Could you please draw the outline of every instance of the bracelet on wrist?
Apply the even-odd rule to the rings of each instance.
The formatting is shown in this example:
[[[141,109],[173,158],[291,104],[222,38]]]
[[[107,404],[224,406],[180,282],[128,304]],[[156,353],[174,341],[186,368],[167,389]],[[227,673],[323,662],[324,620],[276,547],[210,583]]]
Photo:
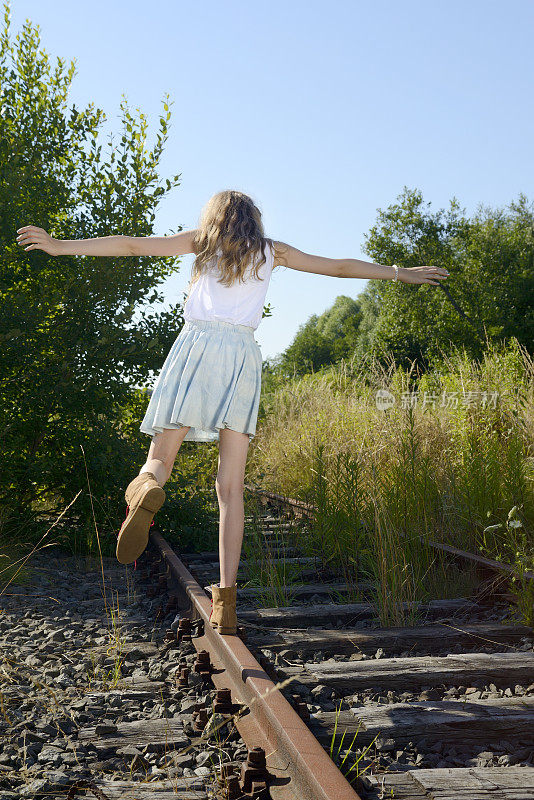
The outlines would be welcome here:
[[[391,266],[393,266],[395,270],[395,274],[393,278],[393,281],[398,281],[398,277],[399,269],[398,265],[394,264]]]

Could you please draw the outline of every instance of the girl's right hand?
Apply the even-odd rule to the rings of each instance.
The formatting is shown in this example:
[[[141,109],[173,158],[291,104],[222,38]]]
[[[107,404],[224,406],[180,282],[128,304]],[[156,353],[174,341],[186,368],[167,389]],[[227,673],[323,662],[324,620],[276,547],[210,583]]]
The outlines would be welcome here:
[[[398,280],[405,283],[414,284],[419,284],[428,283],[439,286],[439,282],[449,277],[449,273],[446,269],[432,266],[420,266],[409,268],[399,268]]]
[[[40,249],[51,255],[59,255],[61,242],[52,237],[42,228],[36,226],[28,225],[17,230],[18,235],[16,238],[18,244],[28,251],[36,249]]]

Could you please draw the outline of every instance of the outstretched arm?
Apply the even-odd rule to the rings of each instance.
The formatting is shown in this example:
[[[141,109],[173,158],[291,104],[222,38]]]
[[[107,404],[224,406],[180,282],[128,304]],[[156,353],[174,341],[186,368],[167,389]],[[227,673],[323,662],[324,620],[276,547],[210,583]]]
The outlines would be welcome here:
[[[36,249],[40,249],[52,255],[131,256],[157,256],[164,257],[181,255],[193,252],[192,241],[196,230],[184,231],[172,236],[158,237],[136,237],[117,235],[87,239],[71,240],[58,240],[53,238],[42,228],[36,226],[28,225],[17,230],[17,243],[28,251]]]
[[[300,271],[345,278],[376,279],[393,279],[395,275],[395,267],[354,259],[335,259],[309,254],[302,251],[283,242],[275,241],[275,263]],[[420,266],[409,268],[398,268],[398,280],[405,283],[418,284],[427,283],[438,285],[440,281],[447,278],[449,274],[446,269],[432,266]]]

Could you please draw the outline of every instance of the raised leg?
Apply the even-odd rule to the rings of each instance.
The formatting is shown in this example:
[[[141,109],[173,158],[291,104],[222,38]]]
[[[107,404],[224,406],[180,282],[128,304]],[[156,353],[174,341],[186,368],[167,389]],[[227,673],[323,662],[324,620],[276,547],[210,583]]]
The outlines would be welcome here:
[[[249,443],[249,434],[237,432],[228,428],[222,428],[219,435],[219,455],[216,485],[220,513],[219,534],[220,587],[234,586],[236,580],[241,551],[244,528],[244,503],[243,499],[244,475]]]
[[[178,428],[166,428],[160,433],[158,433],[152,438],[146,462],[140,469],[139,474],[143,472],[151,472],[156,478],[159,484],[163,487],[171,475],[175,459],[186,434],[190,430],[190,426],[185,426]]]

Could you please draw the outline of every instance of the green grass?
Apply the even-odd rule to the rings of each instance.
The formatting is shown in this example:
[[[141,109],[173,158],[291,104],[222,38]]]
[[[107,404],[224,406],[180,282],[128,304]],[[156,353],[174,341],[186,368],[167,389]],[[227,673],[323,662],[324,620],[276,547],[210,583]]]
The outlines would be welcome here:
[[[363,579],[377,582],[377,608],[383,624],[412,624],[417,620],[402,608],[405,602],[470,594],[478,583],[473,567],[450,570],[450,559],[430,546],[427,541],[448,543],[473,552],[481,552],[516,565],[519,570],[533,569],[534,516],[534,359],[513,338],[506,345],[489,347],[483,358],[476,362],[457,349],[443,355],[425,374],[372,360],[358,369],[345,360],[327,370],[279,385],[269,398],[258,434],[258,442],[249,459],[249,480],[273,491],[314,503],[318,511],[308,533],[298,542],[308,554],[320,556],[323,564],[352,586]],[[532,583],[525,578],[511,584],[523,620],[528,621],[532,602]],[[376,390],[387,389],[397,401],[385,410],[377,408]],[[509,510],[519,508],[521,528],[507,525]]]
[[[341,700],[339,704],[336,708],[334,727],[331,738],[329,750],[329,754],[332,759],[345,778],[351,783],[357,781],[373,764],[372,759],[367,765],[363,767],[359,764],[365,757],[380,734],[377,734],[371,742],[365,747],[359,748],[356,740],[362,723],[359,720],[357,729],[349,745],[344,744],[346,730],[343,730],[342,735],[338,734],[338,725],[342,702]],[[340,739],[336,740],[339,735]]]
[[[246,566],[247,582],[242,585],[252,588],[257,587],[259,591],[257,601],[261,607],[279,607],[291,605],[294,601],[293,585],[301,582],[302,567],[298,564],[288,562],[284,556],[280,554],[280,549],[285,547],[292,543],[291,533],[287,534],[275,529],[274,535],[267,537],[263,534],[261,520],[253,510],[253,519],[247,526],[247,532],[243,540],[243,553],[246,558]]]

